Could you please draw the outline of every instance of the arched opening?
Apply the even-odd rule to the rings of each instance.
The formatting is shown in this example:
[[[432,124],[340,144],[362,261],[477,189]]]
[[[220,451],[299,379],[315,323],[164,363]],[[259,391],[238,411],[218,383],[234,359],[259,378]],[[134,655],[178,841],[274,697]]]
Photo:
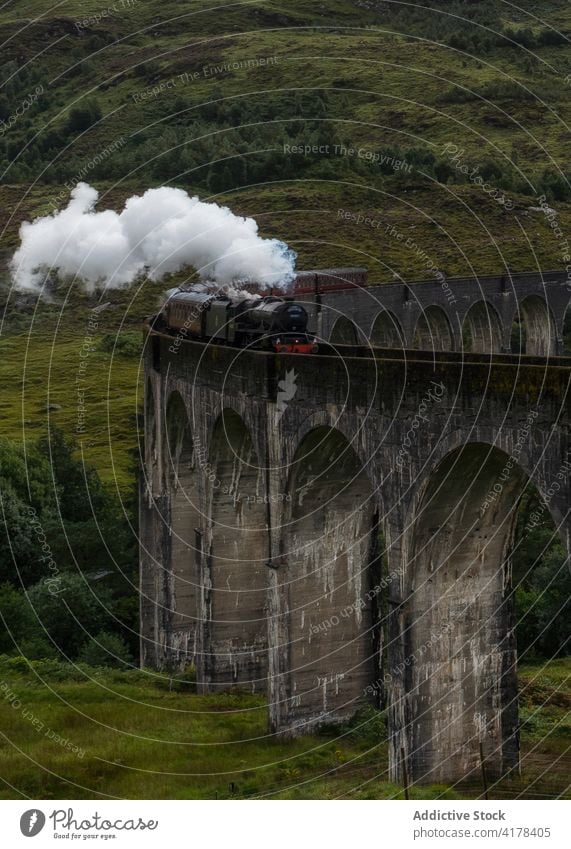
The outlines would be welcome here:
[[[568,611],[571,588],[569,557],[549,511],[563,519],[569,464],[553,467],[544,499],[512,457],[489,445],[473,442],[448,454],[429,478],[415,516],[405,574],[405,603],[398,615],[400,636],[390,642],[389,666],[407,700],[401,715],[405,717],[407,758],[412,778],[420,782],[478,780],[482,750],[488,774],[496,779],[520,768],[520,731],[524,741],[522,763],[525,770],[529,751],[532,765],[539,741],[526,739],[527,721],[525,711],[518,716],[518,692],[516,662],[544,664],[556,656],[569,653]]]
[[[432,305],[423,310],[417,322],[413,339],[413,348],[420,350],[454,350],[454,336],[447,316],[444,310],[438,306]]]
[[[463,351],[478,353],[499,353],[502,349],[502,327],[500,319],[495,309],[485,301],[478,301],[468,310],[463,323],[462,333]]]
[[[151,380],[147,380],[145,387],[144,410],[144,432],[142,472],[139,479],[139,575],[140,597],[139,601],[140,619],[140,657],[142,666],[163,667],[165,660],[163,649],[164,641],[161,636],[159,622],[164,608],[159,582],[163,582],[163,575],[159,573],[159,565],[162,561],[162,549],[161,542],[168,526],[168,516],[164,515],[160,494],[156,464],[156,449],[157,435],[154,393]]]
[[[518,765],[518,727],[516,661],[513,596],[511,586],[511,554],[518,502],[527,480],[520,468],[501,451],[484,444],[469,444],[447,456],[431,476],[415,518],[406,586],[407,601],[404,613],[404,690],[409,694],[408,735],[410,769],[414,780],[428,782],[448,781],[473,777],[480,767],[480,744],[491,775],[501,775]]]
[[[156,459],[156,441],[157,437],[156,428],[156,409],[153,389],[151,381],[147,379],[145,398],[145,462],[148,474],[150,478],[151,469],[153,464]]]
[[[404,336],[401,325],[395,315],[391,312],[387,310],[382,310],[375,319],[371,329],[370,339],[371,345],[376,346],[390,348],[402,348],[403,344]]]
[[[205,678],[212,686],[225,687],[232,684],[244,685],[253,691],[266,692],[267,658],[267,636],[266,603],[269,550],[268,529],[268,494],[265,468],[259,463],[249,432],[240,416],[228,409],[218,419],[213,433],[209,455],[209,464],[203,468],[211,498],[211,514],[209,550],[210,592],[210,620],[208,624],[209,644],[205,658]]]
[[[330,427],[317,427],[304,438],[296,453],[288,490],[289,519],[286,524],[282,544],[284,566],[277,575],[288,596],[288,722],[299,730],[308,730],[316,723],[346,720],[367,700],[372,700],[372,687],[379,658],[377,625],[378,577],[379,560],[375,519],[369,480],[355,452],[343,435]]]
[[[569,609],[571,605],[571,574],[566,550],[546,501],[532,483],[528,483],[519,505],[512,562],[512,574],[516,608],[516,627],[518,662],[544,665],[555,658],[568,655],[571,651],[571,637],[569,627]],[[551,479],[547,495],[548,499],[568,475],[568,470],[562,467]],[[525,728],[525,717],[520,716],[520,724]]]
[[[170,395],[166,410],[165,443],[163,465],[169,500],[169,557],[168,568],[165,573],[165,608],[164,613],[165,635],[165,650],[170,666],[181,668],[196,662],[196,647],[198,616],[202,530],[202,518],[200,508],[195,453],[186,409],[180,393],[175,392]]]
[[[562,353],[569,355],[571,354],[571,305],[568,305],[565,313],[563,327],[562,337],[563,341],[562,346]]]
[[[353,345],[362,344],[364,340],[361,336],[360,332],[354,322],[344,316],[340,316],[335,322],[331,332],[329,341],[333,344],[346,345]]]
[[[541,296],[532,295],[527,297],[519,304],[512,324],[511,343],[512,352],[538,356],[548,356],[556,353],[556,330],[552,314],[546,302]]]

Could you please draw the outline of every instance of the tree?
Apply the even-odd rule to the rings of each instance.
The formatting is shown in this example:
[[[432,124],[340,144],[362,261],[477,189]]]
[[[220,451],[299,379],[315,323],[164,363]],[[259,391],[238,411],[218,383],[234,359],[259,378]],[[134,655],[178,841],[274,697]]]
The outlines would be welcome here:
[[[37,625],[31,606],[25,595],[9,583],[0,584],[0,653],[6,654],[15,651],[15,643],[17,644],[34,633]]]
[[[79,655],[79,660],[91,666],[104,666],[118,668],[122,668],[133,664],[133,658],[125,641],[117,635],[106,631],[101,631],[84,645]]]
[[[86,642],[86,634],[98,633],[107,622],[107,631],[125,632],[117,639],[127,639],[136,653],[137,641],[131,634],[137,627],[137,596],[136,592],[137,542],[122,504],[105,489],[96,471],[74,455],[74,442],[67,441],[59,430],[53,429],[49,436],[25,447],[0,439],[0,497],[4,516],[0,529],[0,582],[11,585],[12,592],[4,588],[4,605],[10,614],[10,627],[0,625],[0,651],[12,650],[11,632],[15,634],[31,657],[52,657],[55,651],[48,635],[72,658]],[[112,609],[118,618],[110,621],[108,609]],[[29,590],[28,599],[21,589],[22,585]],[[39,612],[40,623],[33,612]]]
[[[81,574],[61,573],[56,580],[44,579],[32,587],[28,594],[30,605],[36,613],[42,630],[68,658],[76,658],[78,653],[90,636],[100,632],[112,619],[112,601],[110,591],[99,587],[97,594]]]
[[[44,531],[37,523],[37,518],[34,514],[30,515],[29,508],[9,484],[3,483],[1,492],[2,522],[0,529],[0,581],[9,582],[18,586],[22,583],[27,587],[46,574],[42,558],[48,556],[43,549],[44,541]]]
[[[568,654],[570,649],[568,624],[571,593],[571,578],[564,550],[560,544],[549,551],[533,570],[530,580],[521,584],[516,591],[516,602],[518,609],[517,637],[519,654],[528,653],[532,656],[538,656],[550,658],[562,654]]]
[[[86,466],[74,456],[75,444],[67,440],[59,429],[52,428],[49,435],[40,439],[38,445],[38,451],[48,462],[51,469],[52,493],[63,519],[82,522],[90,519],[94,514],[101,514],[109,508],[109,499],[96,470],[92,467]]]
[[[99,105],[96,99],[88,99],[80,106],[72,108],[69,114],[66,126],[68,133],[78,134],[83,132],[99,121],[102,117],[102,113]]]
[[[17,496],[38,511],[42,510],[47,502],[49,493],[49,464],[44,456],[38,450],[36,445],[30,444],[23,446],[2,438],[0,442],[0,490],[8,485],[13,489]]]
[[[515,596],[517,616],[517,637],[518,653],[533,657],[550,657],[569,652],[569,601],[571,597],[571,576],[565,552],[549,514],[534,487],[528,487],[521,500],[516,531],[516,542],[512,559],[513,582],[516,589]],[[530,518],[538,513],[542,517],[536,526],[529,528]]]

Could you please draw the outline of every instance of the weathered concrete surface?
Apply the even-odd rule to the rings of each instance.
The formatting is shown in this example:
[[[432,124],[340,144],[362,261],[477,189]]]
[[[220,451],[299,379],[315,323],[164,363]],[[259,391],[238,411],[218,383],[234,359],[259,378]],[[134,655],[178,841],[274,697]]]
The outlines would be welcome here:
[[[183,400],[177,392],[169,397],[164,428],[166,455],[164,459],[164,472],[169,494],[170,517],[166,525],[168,532],[170,559],[168,563],[167,572],[165,604],[170,612],[167,628],[170,639],[170,651],[174,652],[175,665],[183,660],[194,665],[196,661],[196,645],[200,580],[199,569],[200,547],[197,543],[195,528],[200,526],[200,508],[194,452]],[[163,638],[166,645],[167,634]]]
[[[294,458],[287,493],[277,585],[273,590],[281,596],[281,607],[287,610],[288,669],[281,723],[296,728],[314,723],[350,717],[364,700],[365,689],[375,676],[376,602],[373,592],[376,571],[372,563],[375,543],[371,484],[353,449],[345,438],[333,428],[318,427],[304,437]]]
[[[380,699],[389,703],[391,775],[398,779],[402,747],[414,781],[457,780],[478,767],[479,743],[483,743],[491,772],[499,774],[517,764],[515,651],[509,557],[514,513],[524,480],[531,479],[549,499],[549,509],[570,551],[569,476],[569,366],[524,365],[475,356],[462,359],[446,354],[389,359],[395,352],[378,352],[375,359],[285,356],[185,343],[174,349],[168,337],[154,336],[147,351],[146,465],[141,504],[142,657],[157,666],[195,661],[201,688],[239,686],[269,692],[269,728],[280,733],[298,733],[318,722],[343,720],[365,702]],[[173,485],[166,448],[172,393],[183,403],[194,453],[179,451],[192,506],[185,507]],[[180,589],[177,582],[193,583],[197,565],[196,624],[191,632],[193,594]],[[388,638],[382,655],[379,610],[388,608]],[[173,553],[173,517],[184,543]],[[195,556],[189,526],[196,525]],[[381,531],[387,548],[376,550]]]
[[[517,501],[526,483],[525,475],[517,465],[507,476],[498,497],[486,508],[486,498],[502,475],[505,454],[486,446],[471,444],[448,455],[432,476],[417,513],[406,589],[408,601],[404,615],[405,654],[412,660],[405,670],[405,690],[410,694],[411,756],[413,773],[441,782],[451,773],[465,776],[473,767],[480,740],[484,745],[484,753],[497,775],[518,764],[514,629],[511,625],[512,607],[509,560]],[[442,760],[442,752],[448,752],[448,760]]]
[[[234,412],[226,410],[216,423],[209,449],[210,469],[206,519],[207,531],[206,536],[209,640],[204,657],[203,683],[211,689],[217,684],[225,687],[230,681],[250,686],[253,691],[266,690],[267,644],[266,610],[268,575],[268,547],[267,508],[260,496],[265,490],[263,466],[259,464],[250,436],[241,418]]]

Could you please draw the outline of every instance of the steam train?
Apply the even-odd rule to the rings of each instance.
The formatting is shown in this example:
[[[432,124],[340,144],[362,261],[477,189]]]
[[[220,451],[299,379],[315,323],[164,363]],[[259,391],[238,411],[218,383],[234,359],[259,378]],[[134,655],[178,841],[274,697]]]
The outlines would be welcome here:
[[[308,271],[298,271],[294,279],[290,284],[288,290],[293,296],[310,296],[314,298],[326,293],[338,291],[361,289],[367,288],[368,282],[368,269],[360,267],[347,267],[345,268],[333,268]],[[243,288],[253,293],[261,293],[259,287],[255,284],[246,284]],[[283,294],[283,290],[271,289],[266,294],[277,295]]]
[[[309,354],[317,352],[318,348],[315,338],[307,331],[308,314],[305,308],[291,298],[250,296],[246,293],[227,294],[209,291],[207,287],[198,286],[190,288],[180,287],[169,291],[163,308],[153,322],[153,327],[221,344],[260,348],[278,352]]]

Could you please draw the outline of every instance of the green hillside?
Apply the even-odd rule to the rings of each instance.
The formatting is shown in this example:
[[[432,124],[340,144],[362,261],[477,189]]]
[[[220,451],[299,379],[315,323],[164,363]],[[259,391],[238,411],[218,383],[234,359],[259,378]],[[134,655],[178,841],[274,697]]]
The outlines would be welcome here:
[[[567,38],[571,30],[571,10],[565,0],[514,5],[496,0],[408,3],[336,1],[319,5],[305,1],[241,3],[217,9],[217,4],[123,0],[103,9],[97,0],[53,4],[34,0],[4,4],[0,10],[0,268],[17,246],[19,223],[62,207],[79,179],[89,180],[101,193],[99,208],[120,208],[129,195],[162,184],[178,186],[256,218],[263,235],[284,239],[298,252],[298,266],[367,264],[374,280],[427,277],[427,257],[447,275],[564,267],[562,244],[538,205],[537,196],[545,193],[565,234],[571,223],[571,196],[568,180],[571,61]],[[73,375],[91,304],[108,301],[90,362],[92,416],[85,451],[107,481],[117,476],[121,487],[128,486],[129,451],[136,445],[133,424],[137,406],[138,357],[111,356],[113,335],[138,326],[143,316],[154,311],[164,285],[143,281],[131,290],[84,297],[75,282],[54,284],[44,302],[12,291],[6,270],[0,272],[0,300],[5,306],[2,375],[7,383],[25,388],[24,407],[17,391],[4,396],[5,433],[14,439],[33,438],[49,417],[68,431],[74,426]],[[106,448],[108,412],[114,456]],[[489,192],[471,178],[476,168]]]
[[[300,266],[367,260],[380,279],[423,273],[414,251],[404,251],[379,228],[339,223],[338,209],[370,213],[387,224],[404,224],[449,273],[494,271],[506,264],[511,268],[562,267],[561,251],[541,212],[530,210],[543,192],[555,203],[565,226],[569,215],[569,95],[571,11],[566,2],[523,3],[518,7],[496,0],[407,4],[339,0],[319,6],[302,0],[226,5],[222,14],[213,4],[162,3],[159,11],[150,0],[123,0],[105,15],[96,1],[58,3],[56,16],[49,3],[11,3],[0,10],[2,96],[0,118],[8,123],[17,105],[41,88],[36,100],[0,137],[1,246],[14,247],[20,220],[61,206],[78,178],[90,179],[102,192],[101,204],[117,207],[128,194],[165,183],[222,200],[237,211],[258,216],[263,233],[287,239],[299,253]],[[469,178],[474,170],[514,206],[508,210]]]

